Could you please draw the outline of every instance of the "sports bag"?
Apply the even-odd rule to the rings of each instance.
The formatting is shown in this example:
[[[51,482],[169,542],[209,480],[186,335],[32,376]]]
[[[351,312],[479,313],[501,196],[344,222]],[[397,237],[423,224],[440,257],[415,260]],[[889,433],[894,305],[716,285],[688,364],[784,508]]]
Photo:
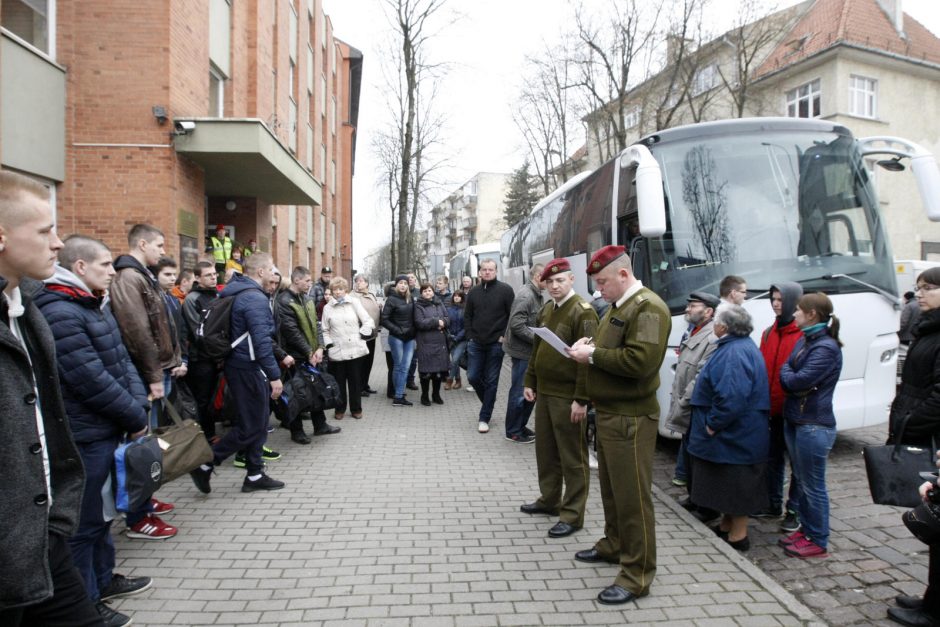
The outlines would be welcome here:
[[[137,511],[145,505],[160,486],[163,477],[162,452],[156,438],[152,436],[146,436],[121,444],[115,451],[115,476],[116,480],[115,501],[116,509],[123,512]]]
[[[247,339],[252,360],[254,360],[253,346],[248,331],[233,340],[231,336],[231,314],[236,296],[219,297],[212,301],[203,313],[195,333],[197,346],[200,356],[212,361],[224,361],[238,344]]]
[[[153,431],[154,437],[157,441],[162,452],[163,472],[161,483],[166,483],[190,472],[202,464],[207,464],[213,461],[213,453],[199,424],[191,419],[182,420],[172,403],[162,398],[163,409],[173,422],[171,426],[158,428]]]

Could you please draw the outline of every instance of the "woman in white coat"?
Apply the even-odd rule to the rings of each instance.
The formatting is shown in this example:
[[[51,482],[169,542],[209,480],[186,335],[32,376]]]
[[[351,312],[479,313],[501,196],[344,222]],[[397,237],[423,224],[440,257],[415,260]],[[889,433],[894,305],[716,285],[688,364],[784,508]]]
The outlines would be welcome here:
[[[338,421],[345,416],[347,401],[353,418],[362,418],[361,394],[362,388],[361,374],[362,370],[361,359],[369,353],[365,339],[372,337],[374,330],[374,323],[358,299],[348,297],[348,283],[343,277],[336,277],[329,284],[333,299],[325,305],[321,322],[325,346],[329,357],[329,371],[336,379],[343,397],[340,404],[335,409],[335,417]]]

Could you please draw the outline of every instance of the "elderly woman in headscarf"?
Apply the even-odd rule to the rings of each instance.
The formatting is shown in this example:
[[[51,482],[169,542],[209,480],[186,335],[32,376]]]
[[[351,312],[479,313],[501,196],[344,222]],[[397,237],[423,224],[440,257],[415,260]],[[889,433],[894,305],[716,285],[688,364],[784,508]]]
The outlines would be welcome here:
[[[747,532],[748,513],[762,510],[768,506],[766,471],[769,449],[769,414],[770,402],[768,380],[762,354],[749,336],[753,329],[751,317],[742,306],[726,305],[719,308],[714,324],[717,348],[699,374],[691,400],[692,411],[688,447],[693,470],[691,498],[695,504],[724,513],[715,532],[736,550],[745,551],[751,547]]]

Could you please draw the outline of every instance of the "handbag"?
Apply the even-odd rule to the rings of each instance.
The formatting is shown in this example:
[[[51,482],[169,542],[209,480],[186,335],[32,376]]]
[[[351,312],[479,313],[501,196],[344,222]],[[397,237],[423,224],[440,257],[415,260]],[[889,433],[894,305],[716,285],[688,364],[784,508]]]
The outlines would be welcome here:
[[[901,444],[910,413],[902,421],[896,437],[896,443],[892,445],[874,445],[864,447],[863,453],[872,501],[876,504],[898,506],[912,508],[920,504],[921,500],[918,489],[923,482],[919,472],[930,472],[936,469],[935,456],[936,446],[932,439],[930,448],[920,447]]]
[[[162,451],[163,463],[163,472],[162,483],[166,483],[190,472],[203,464],[207,464],[213,461],[214,455],[199,424],[192,420],[182,420],[173,405],[163,398],[163,406],[166,413],[171,419],[173,424],[167,427],[162,427],[154,429],[153,433]]]
[[[160,487],[163,477],[162,452],[156,438],[152,436],[146,436],[121,444],[115,451],[115,508],[125,513],[139,510],[149,501],[156,490]]]

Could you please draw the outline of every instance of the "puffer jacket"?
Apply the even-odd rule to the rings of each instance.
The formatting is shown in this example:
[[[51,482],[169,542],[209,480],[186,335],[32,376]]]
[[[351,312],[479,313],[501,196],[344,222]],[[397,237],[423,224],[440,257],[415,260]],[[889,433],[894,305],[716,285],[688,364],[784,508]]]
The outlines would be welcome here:
[[[413,302],[408,300],[394,292],[386,298],[381,317],[381,325],[389,330],[389,335],[400,340],[407,341],[415,338],[415,330],[413,320]]]
[[[692,410],[688,450],[691,455],[716,463],[750,465],[766,462],[768,457],[770,438],[768,409],[770,404],[767,375],[761,354],[750,337],[726,335],[718,340],[716,349],[698,375],[691,400]],[[711,428],[715,433],[709,436],[705,427]]]
[[[418,363],[418,371],[423,374],[448,371],[450,364],[450,359],[447,344],[448,318],[445,308],[436,296],[429,300],[420,298],[415,301],[414,310],[415,326],[417,330],[417,343],[416,352]],[[440,329],[439,320],[444,320],[444,329]]]
[[[780,381],[786,396],[784,404],[784,417],[789,423],[799,425],[809,424],[835,428],[836,423],[833,408],[833,394],[842,369],[842,352],[837,342],[828,333],[826,329],[821,329],[801,339],[796,345],[793,352],[780,371]]]
[[[4,452],[4,467],[0,486],[0,611],[40,602],[53,596],[53,585],[48,557],[50,532],[67,539],[74,534],[78,526],[84,481],[84,469],[71,433],[61,394],[55,356],[54,339],[44,318],[32,299],[43,286],[41,282],[26,279],[20,282],[19,292],[23,309],[17,324],[29,349],[11,332],[11,301],[0,293],[0,400],[3,416],[0,422],[0,438]],[[51,497],[48,493],[37,426],[37,405],[41,413],[50,468]],[[7,280],[0,276],[0,292],[6,288]]]
[[[220,294],[221,298],[236,297],[231,310],[231,338],[238,338],[247,331],[250,337],[255,359],[252,359],[248,341],[243,341],[236,346],[226,361],[225,366],[243,369],[261,368],[270,381],[280,378],[280,370],[274,347],[276,327],[269,298],[258,283],[249,277],[236,275],[226,286]]]
[[[126,347],[145,384],[163,382],[163,371],[178,367],[182,361],[178,343],[174,345],[173,337],[176,332],[167,310],[164,293],[151,273],[131,255],[121,255],[114,261],[114,267],[117,272],[110,289],[112,311],[118,323]]]
[[[110,439],[125,433],[135,433],[147,426],[147,392],[123,343],[120,332],[107,304],[103,304],[76,275],[58,265],[54,276],[45,281],[46,288],[36,296],[35,302],[47,320],[55,340],[59,374],[66,411],[75,441],[83,443]]]
[[[278,314],[278,320],[279,342],[282,348],[297,361],[304,362],[320,347],[317,331],[319,326],[315,303],[305,294],[295,293],[289,289],[285,289],[276,296],[275,303]]]
[[[666,422],[666,427],[678,433],[685,433],[689,426],[691,414],[691,407],[690,402],[694,389],[696,378],[708,359],[714,351],[717,345],[714,341],[714,322],[710,320],[693,335],[690,335],[680,346],[671,395],[671,402]]]
[[[365,340],[373,335],[374,328],[372,320],[360,303],[358,299],[346,297],[342,301],[332,300],[324,306],[322,325],[324,341],[327,347],[330,360],[337,361],[348,361],[368,354],[368,349]]]
[[[536,321],[543,302],[541,290],[530,281],[516,290],[504,336],[503,349],[510,357],[527,360],[531,358],[533,348],[534,334],[529,328],[536,326]]]
[[[921,312],[919,322],[913,331],[914,339],[910,346],[902,371],[900,389],[891,406],[889,425],[889,442],[894,443],[901,420],[910,415],[903,437],[903,444],[930,446],[932,436],[940,445],[940,309]]]

